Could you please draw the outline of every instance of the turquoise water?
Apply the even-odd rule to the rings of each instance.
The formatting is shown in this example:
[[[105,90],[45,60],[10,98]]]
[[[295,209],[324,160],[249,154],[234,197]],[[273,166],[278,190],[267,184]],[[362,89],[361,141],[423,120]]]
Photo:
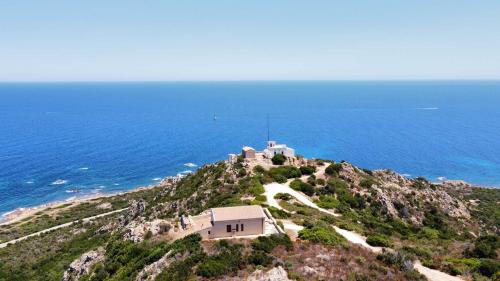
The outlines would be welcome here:
[[[270,113],[271,137],[296,149],[297,153],[307,156],[348,161],[365,168],[387,168],[412,176],[425,176],[432,180],[442,177],[465,180],[482,185],[500,186],[500,82],[436,81],[432,82],[248,82],[122,83],[56,83],[0,84],[0,213],[20,207],[36,206],[43,203],[96,193],[111,193],[155,183],[155,179],[193,169],[185,163],[202,164],[224,159],[228,153],[238,152],[243,144],[262,149],[266,140],[266,114]],[[74,189],[81,189],[80,193],[70,193]]]

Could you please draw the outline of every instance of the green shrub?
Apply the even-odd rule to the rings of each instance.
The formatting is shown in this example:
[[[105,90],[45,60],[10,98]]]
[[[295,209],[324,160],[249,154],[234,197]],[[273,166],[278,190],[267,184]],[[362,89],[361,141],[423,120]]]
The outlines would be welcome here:
[[[290,217],[290,214],[287,212],[283,210],[270,206],[266,209],[268,209],[273,217],[279,219],[286,219]]]
[[[253,169],[254,172],[259,174],[263,174],[267,171],[260,165],[256,165]]]
[[[488,277],[492,277],[495,273],[500,272],[500,261],[496,261],[491,259],[481,259],[481,262],[477,268],[477,271],[483,275]]]
[[[420,238],[424,238],[432,240],[438,239],[439,237],[439,231],[435,229],[428,227],[423,227],[418,234],[419,239]]]
[[[317,179],[316,182],[317,185],[324,186],[326,184],[324,179]]]
[[[273,164],[276,165],[283,165],[285,163],[286,159],[286,157],[285,156],[281,154],[276,154],[278,155],[274,155],[272,159],[271,159]]]
[[[294,180],[290,183],[290,187],[295,190],[299,191],[300,189],[300,185],[301,187],[302,181],[300,179],[296,179]]]
[[[302,175],[299,169],[295,167],[291,166],[283,166],[279,167],[275,167],[270,169],[269,172],[268,172],[271,177],[274,177],[276,175],[281,175],[287,178],[297,178],[301,176]]]
[[[316,172],[316,167],[314,166],[302,166],[301,165],[300,170],[303,175],[310,175]]]
[[[273,197],[276,199],[287,201],[291,200],[293,198],[290,194],[286,193],[278,193]]]
[[[467,257],[484,258],[491,258],[493,259],[497,257],[497,251],[500,245],[500,240],[497,236],[491,235],[486,236],[482,236],[476,239],[474,243],[474,247],[471,249],[466,249],[463,254]]]
[[[263,202],[266,202],[267,201],[267,197],[264,195],[259,195],[255,197],[255,200]]]
[[[299,238],[304,240],[308,240],[313,242],[331,246],[338,245],[348,245],[344,237],[338,234],[332,227],[326,226],[314,226],[311,228],[306,228],[300,231],[299,232]]]
[[[325,189],[326,193],[333,194],[339,191],[347,190],[348,188],[348,184],[344,181],[340,179],[334,178],[329,180],[328,179]]]
[[[381,234],[373,234],[375,235],[370,235],[368,236],[366,241],[369,245],[373,246],[390,247],[391,247],[393,243],[392,242],[389,237],[386,236]]]
[[[340,203],[334,196],[326,195],[321,195],[319,201],[317,204],[319,207],[327,209],[334,209],[338,207]]]
[[[362,180],[361,179],[360,186],[366,188],[368,188],[366,189],[373,187],[371,186],[377,184],[377,183],[374,179],[370,178],[366,178]]]
[[[258,180],[254,180],[253,182],[253,186],[250,189],[250,193],[255,196],[257,196],[264,193],[265,191],[265,190],[262,184]]]
[[[252,251],[252,252],[248,257],[248,263],[255,265],[260,265],[266,267],[270,265],[272,263],[273,259],[273,258],[266,254],[265,252],[261,251]]]
[[[284,246],[287,250],[289,250],[293,249],[293,244],[289,237],[287,235],[277,234],[272,234],[274,235],[266,236],[260,236],[250,244],[255,251],[262,251],[266,253],[270,253],[272,252],[274,248],[280,245]]]
[[[342,165],[339,163],[331,163],[325,170],[325,172],[326,174],[331,176],[338,175],[339,173],[342,169]]]

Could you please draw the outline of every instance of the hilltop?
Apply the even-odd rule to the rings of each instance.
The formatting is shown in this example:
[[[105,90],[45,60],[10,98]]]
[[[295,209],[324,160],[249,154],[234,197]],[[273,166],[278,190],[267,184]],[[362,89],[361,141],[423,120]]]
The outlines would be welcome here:
[[[16,243],[0,249],[0,280],[242,280],[423,280],[427,279],[413,265],[420,265],[468,280],[495,280],[499,275],[499,231],[500,221],[500,190],[477,187],[460,182],[432,183],[423,178],[410,179],[389,170],[369,170],[359,168],[349,163],[299,157],[276,165],[238,158],[233,162],[227,161],[206,165],[177,182],[166,182],[148,189],[44,209],[18,222],[0,226],[0,240],[4,242],[64,223],[75,221],[70,225]],[[180,236],[179,216],[196,215],[214,207],[249,205],[261,205],[267,208],[286,233],[253,239],[209,240],[204,242],[198,234]],[[290,188],[302,197],[297,197],[284,192],[270,193],[270,188],[277,185]],[[349,234],[359,235],[364,244],[352,243]],[[87,220],[83,219],[105,213],[111,214]]]

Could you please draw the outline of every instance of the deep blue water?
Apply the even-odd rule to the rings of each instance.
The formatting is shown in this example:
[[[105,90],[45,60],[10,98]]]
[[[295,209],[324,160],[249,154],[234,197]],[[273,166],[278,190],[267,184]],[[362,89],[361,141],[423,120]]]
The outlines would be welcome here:
[[[262,149],[266,140],[266,113],[270,114],[272,138],[295,148],[298,153],[306,156],[348,161],[365,168],[388,168],[413,176],[425,176],[433,180],[442,177],[465,180],[482,185],[500,186],[500,81],[431,82],[291,82],[137,83],[54,83],[0,84],[0,213],[20,207],[32,206],[76,196],[66,191],[77,188],[83,189],[77,196],[89,195],[93,192],[115,192],[154,183],[154,179],[192,169],[183,165],[191,161],[199,165],[226,158],[227,153],[238,152],[244,144]],[[66,180],[67,184],[53,184],[57,179]],[[218,120],[212,120],[215,112]]]

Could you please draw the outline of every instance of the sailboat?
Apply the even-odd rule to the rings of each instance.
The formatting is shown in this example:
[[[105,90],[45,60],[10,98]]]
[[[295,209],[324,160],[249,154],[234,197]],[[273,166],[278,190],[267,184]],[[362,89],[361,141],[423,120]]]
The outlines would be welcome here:
[[[217,119],[217,117],[215,113],[214,112],[213,119],[215,122]]]

